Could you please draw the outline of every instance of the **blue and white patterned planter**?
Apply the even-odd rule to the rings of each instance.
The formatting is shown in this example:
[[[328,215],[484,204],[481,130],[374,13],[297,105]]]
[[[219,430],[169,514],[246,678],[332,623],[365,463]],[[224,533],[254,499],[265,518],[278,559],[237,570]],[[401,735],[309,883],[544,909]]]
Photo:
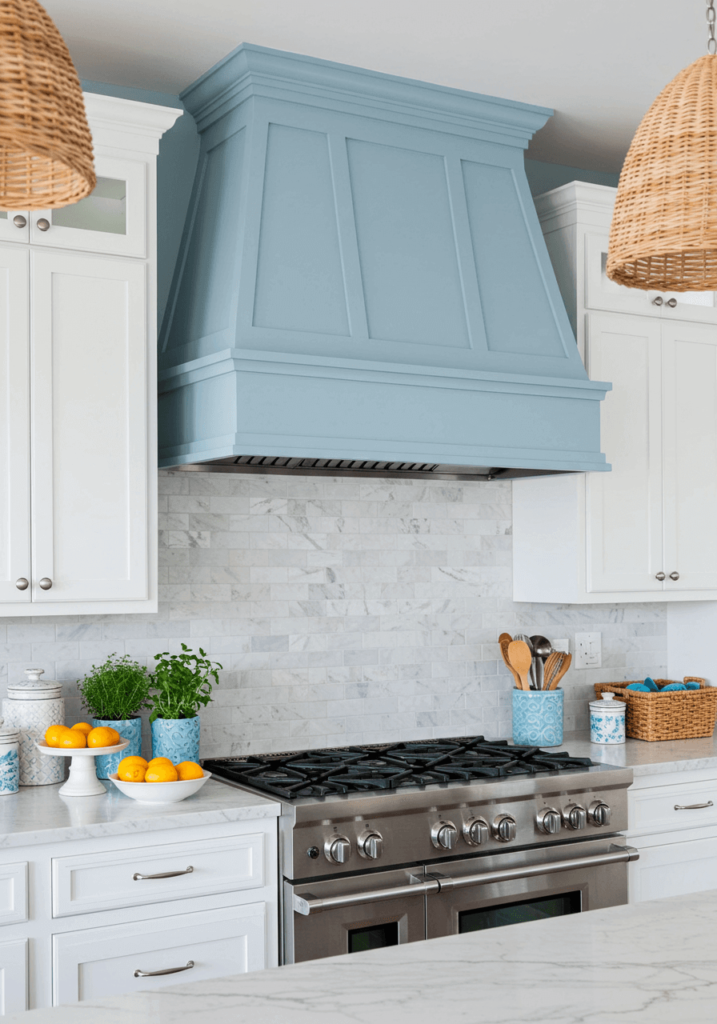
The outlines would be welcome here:
[[[108,779],[110,775],[116,772],[120,762],[124,757],[133,756],[141,756],[141,717],[135,717],[128,720],[117,721],[92,718],[92,727],[105,726],[113,728],[120,734],[121,738],[129,740],[129,746],[119,753],[110,755],[100,755],[95,758],[97,778]]]
[[[563,743],[563,692],[560,688],[553,691],[526,691],[513,689],[513,742],[519,745],[554,747]]]
[[[175,765],[183,761],[189,760],[198,762],[199,758],[200,726],[200,716],[188,719],[157,719],[151,723],[152,745],[152,757],[167,757]]]
[[[618,744],[625,743],[625,717],[626,705],[622,702],[610,700],[606,701],[600,701],[590,702],[590,720],[591,742],[598,744]]]

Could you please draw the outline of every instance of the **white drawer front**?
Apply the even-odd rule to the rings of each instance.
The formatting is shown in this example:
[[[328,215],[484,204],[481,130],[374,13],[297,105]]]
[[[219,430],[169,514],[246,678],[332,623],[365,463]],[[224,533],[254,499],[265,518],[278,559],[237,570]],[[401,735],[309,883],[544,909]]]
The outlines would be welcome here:
[[[28,867],[27,862],[0,865],[0,925],[18,923],[26,921],[28,917]]]
[[[717,823],[717,780],[705,782],[658,787],[629,792],[629,814],[628,819],[630,831],[671,831],[675,829],[702,827]]]
[[[53,936],[53,1004],[57,1005],[158,988],[262,969],[265,965],[265,903],[255,903],[169,917],[153,922],[143,922],[81,930]],[[145,976],[149,973],[184,967],[191,962],[194,966],[182,972]],[[135,977],[135,971],[145,972],[143,976]]]
[[[101,854],[54,858],[53,863],[53,916],[58,917],[133,906],[194,896],[256,888],[264,885],[264,835],[262,833],[197,841]],[[170,877],[135,879],[135,875],[170,875]]]
[[[640,859],[629,864],[629,898],[632,903],[717,889],[717,837],[650,847],[640,847],[639,843],[634,844],[640,849]]]
[[[27,951],[28,943],[25,938],[0,943],[0,1015],[23,1011],[27,1009],[28,975],[28,960]]]

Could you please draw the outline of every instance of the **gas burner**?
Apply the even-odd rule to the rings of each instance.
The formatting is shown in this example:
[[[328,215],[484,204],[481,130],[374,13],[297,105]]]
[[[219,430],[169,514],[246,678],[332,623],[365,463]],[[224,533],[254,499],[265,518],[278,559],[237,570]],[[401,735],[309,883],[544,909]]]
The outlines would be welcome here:
[[[571,757],[567,752],[544,751],[537,747],[513,746],[506,741],[486,741],[483,736],[478,737],[405,742],[378,746],[340,748],[269,755],[211,759],[204,761],[204,766],[224,779],[267,792],[287,800],[362,792],[391,792],[397,789],[484,779],[535,775],[540,773],[579,771],[591,767],[591,759]]]

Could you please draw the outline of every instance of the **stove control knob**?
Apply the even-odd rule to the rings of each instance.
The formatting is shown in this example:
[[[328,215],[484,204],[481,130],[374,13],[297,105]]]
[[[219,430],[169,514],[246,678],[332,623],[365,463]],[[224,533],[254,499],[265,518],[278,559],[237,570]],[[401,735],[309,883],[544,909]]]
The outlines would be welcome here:
[[[558,834],[561,830],[562,822],[560,813],[552,808],[548,808],[540,812],[537,817],[537,827],[541,832],[552,835]]]
[[[382,851],[383,838],[379,833],[371,831],[360,836],[358,840],[357,847],[359,854],[364,858],[375,860],[380,858]]]
[[[517,826],[515,819],[511,815],[504,814],[496,818],[493,827],[493,832],[496,839],[502,842],[510,842],[516,838]]]
[[[610,824],[611,818],[611,808],[604,801],[597,801],[590,806],[589,813],[589,817],[592,824],[597,827],[606,826]]]
[[[587,813],[584,807],[576,804],[567,806],[563,812],[563,822],[566,827],[575,830],[580,830],[585,828],[587,823]]]
[[[481,818],[472,818],[465,822],[463,828],[464,839],[469,845],[478,846],[487,842],[489,838],[489,828],[487,822]]]
[[[326,840],[324,850],[326,858],[332,863],[343,864],[347,862],[351,853],[351,845],[349,840],[343,836],[335,836]]]
[[[454,824],[450,821],[441,820],[432,827],[431,834],[432,844],[438,849],[453,850],[457,844],[459,837],[459,833]]]

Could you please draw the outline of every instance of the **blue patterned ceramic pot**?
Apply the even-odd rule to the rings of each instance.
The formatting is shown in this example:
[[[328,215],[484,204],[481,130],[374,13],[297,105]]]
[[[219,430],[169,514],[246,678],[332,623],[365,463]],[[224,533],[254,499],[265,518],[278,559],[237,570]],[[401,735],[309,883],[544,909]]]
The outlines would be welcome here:
[[[518,745],[543,746],[552,747],[563,743],[563,689],[551,691],[526,691],[513,689],[513,742]]]
[[[625,743],[625,718],[626,706],[625,702],[609,699],[590,702],[590,720],[591,742],[598,744],[618,744]]]
[[[3,727],[3,720],[0,718],[0,795],[5,795],[17,793],[19,788],[19,731],[11,727]]]
[[[124,757],[133,756],[141,756],[141,717],[135,717],[128,720],[104,720],[93,718],[92,723],[93,727],[106,726],[113,728],[120,734],[121,738],[129,740],[129,746],[122,751],[116,754],[100,755],[95,758],[97,778],[108,779],[109,775],[116,772],[120,762]]]
[[[198,762],[199,758],[200,726],[200,716],[187,719],[166,719],[158,718],[151,723],[152,747],[152,757],[167,757],[175,765],[183,761],[189,760]]]

